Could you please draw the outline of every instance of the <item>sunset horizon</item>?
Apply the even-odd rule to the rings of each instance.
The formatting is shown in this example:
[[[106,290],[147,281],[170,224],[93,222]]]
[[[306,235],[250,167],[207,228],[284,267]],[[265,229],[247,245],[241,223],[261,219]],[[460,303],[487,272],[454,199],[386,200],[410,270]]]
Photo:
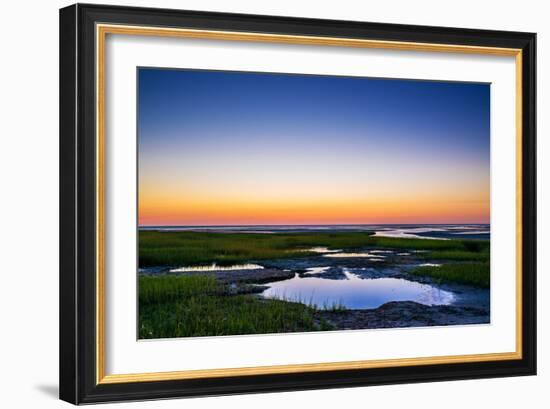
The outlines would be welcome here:
[[[487,84],[304,75],[140,68],[138,72],[139,101],[138,122],[139,154],[139,226],[304,225],[380,224],[488,224],[490,220],[490,121],[489,116],[490,90]]]

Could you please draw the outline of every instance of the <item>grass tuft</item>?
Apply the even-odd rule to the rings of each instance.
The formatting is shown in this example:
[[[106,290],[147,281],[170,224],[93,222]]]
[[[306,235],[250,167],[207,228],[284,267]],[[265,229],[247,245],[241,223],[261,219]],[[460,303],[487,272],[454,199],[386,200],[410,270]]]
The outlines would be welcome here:
[[[426,259],[437,260],[465,261],[489,262],[490,254],[488,250],[479,252],[472,251],[454,250],[443,250],[441,251],[434,251],[420,254],[421,257]]]
[[[443,265],[438,267],[432,266],[426,266],[418,267],[411,272],[411,274],[419,276],[429,276],[441,282],[453,282],[485,288],[489,288],[490,284],[490,267],[489,262],[471,262],[467,263],[452,263]]]
[[[262,299],[253,295],[230,295],[225,286],[212,277],[206,276],[161,276],[155,277],[139,276],[139,338],[191,337],[311,331],[329,330],[333,327],[324,321],[318,322],[314,319],[315,309],[302,304],[278,300]]]

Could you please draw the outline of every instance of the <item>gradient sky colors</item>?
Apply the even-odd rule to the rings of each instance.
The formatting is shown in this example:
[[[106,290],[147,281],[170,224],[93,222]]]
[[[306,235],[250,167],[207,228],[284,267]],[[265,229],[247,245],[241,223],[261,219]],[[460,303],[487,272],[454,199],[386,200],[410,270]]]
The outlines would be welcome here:
[[[140,68],[138,72],[139,225],[349,224],[390,223],[489,223],[490,205],[490,85],[481,84],[323,76]]]

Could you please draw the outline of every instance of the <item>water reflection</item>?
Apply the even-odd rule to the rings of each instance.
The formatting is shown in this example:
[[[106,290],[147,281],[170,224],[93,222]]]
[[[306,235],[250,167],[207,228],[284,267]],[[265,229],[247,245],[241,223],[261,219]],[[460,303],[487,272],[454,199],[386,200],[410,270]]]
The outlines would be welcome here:
[[[329,249],[326,247],[313,247],[311,248],[302,250],[302,251],[307,252],[312,252],[321,254],[332,253],[337,253],[343,251],[340,249]]]
[[[310,267],[306,269],[305,274],[318,274],[326,272],[329,268],[330,270],[330,266],[325,266],[327,267]]]
[[[220,266],[215,263],[207,266],[186,266],[168,270],[172,273],[185,272],[195,272],[200,271],[198,272],[211,271],[221,271],[244,270],[252,270],[263,269],[262,265],[252,264],[246,264],[227,266]]]
[[[323,257],[334,258],[366,258],[381,259],[385,258],[385,256],[378,254],[371,254],[375,251],[370,251],[372,252],[367,252],[345,253],[324,254]]]
[[[269,298],[281,299],[315,305],[319,308],[337,306],[343,306],[350,309],[363,309],[376,308],[389,301],[413,301],[427,305],[449,305],[455,300],[453,293],[439,289],[427,284],[423,284],[399,278],[385,278],[365,279],[348,271],[344,271],[346,280],[331,280],[315,277],[301,277],[297,275],[291,279],[268,284],[269,288],[263,292],[262,296]]]

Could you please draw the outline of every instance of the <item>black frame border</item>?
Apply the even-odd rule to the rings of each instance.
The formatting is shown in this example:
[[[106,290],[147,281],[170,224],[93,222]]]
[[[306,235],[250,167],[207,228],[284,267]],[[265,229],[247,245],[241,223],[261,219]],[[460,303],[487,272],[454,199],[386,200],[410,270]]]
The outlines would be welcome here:
[[[527,375],[536,375],[536,34],[528,33],[311,19],[128,7],[76,4],[60,10],[60,295],[60,398],[73,404],[182,397],[301,390]],[[522,283],[522,359],[514,360],[379,368],[166,381],[105,384],[96,384],[96,158],[95,23],[174,27],[295,35],[306,35],[362,39],[513,48],[522,49],[522,112],[523,116],[522,133]]]

